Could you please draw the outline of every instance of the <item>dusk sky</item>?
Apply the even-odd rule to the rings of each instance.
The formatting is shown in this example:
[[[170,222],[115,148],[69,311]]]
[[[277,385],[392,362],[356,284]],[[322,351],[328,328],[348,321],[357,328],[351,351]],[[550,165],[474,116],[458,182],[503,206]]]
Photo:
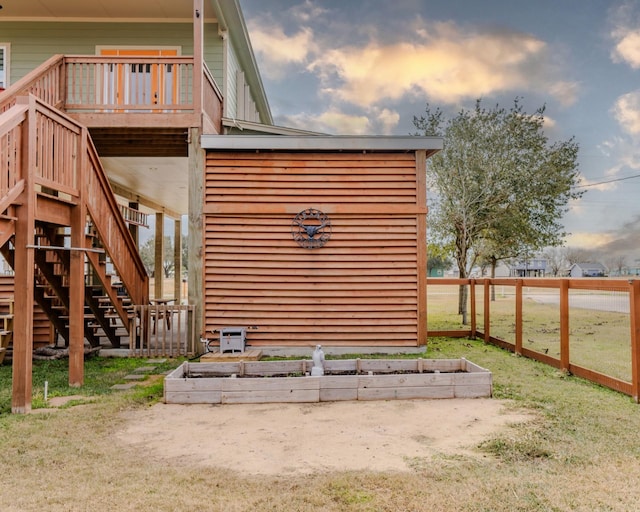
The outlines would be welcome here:
[[[575,138],[580,145],[579,166],[587,192],[581,200],[572,203],[564,219],[569,245],[625,253],[629,263],[640,257],[640,1],[595,0],[340,0],[240,0],[274,119],[280,125],[335,134],[404,135],[414,133],[413,116],[422,114],[427,103],[453,115],[461,108],[472,108],[478,98],[488,109],[498,104],[509,109],[517,96],[528,113],[546,104],[545,132],[551,141]]]

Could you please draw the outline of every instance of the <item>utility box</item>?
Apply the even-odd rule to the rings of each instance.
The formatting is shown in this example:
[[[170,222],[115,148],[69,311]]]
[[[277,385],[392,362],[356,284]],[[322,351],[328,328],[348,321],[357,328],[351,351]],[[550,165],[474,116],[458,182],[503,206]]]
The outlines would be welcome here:
[[[244,352],[245,348],[245,344],[247,327],[227,327],[220,329],[220,353],[229,352]]]

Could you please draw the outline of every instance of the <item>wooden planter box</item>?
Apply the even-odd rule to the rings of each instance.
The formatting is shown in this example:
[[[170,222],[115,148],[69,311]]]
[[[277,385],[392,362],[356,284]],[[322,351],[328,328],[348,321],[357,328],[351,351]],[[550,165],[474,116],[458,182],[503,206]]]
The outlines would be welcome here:
[[[186,362],[165,377],[164,386],[164,403],[188,404],[199,403],[215,404],[238,403],[304,402],[355,400],[419,399],[491,397],[492,392],[492,376],[491,372],[463,358],[459,359],[412,360],[386,359],[325,360],[325,376],[309,376],[312,366],[312,360],[272,361],[255,361],[192,363]]]

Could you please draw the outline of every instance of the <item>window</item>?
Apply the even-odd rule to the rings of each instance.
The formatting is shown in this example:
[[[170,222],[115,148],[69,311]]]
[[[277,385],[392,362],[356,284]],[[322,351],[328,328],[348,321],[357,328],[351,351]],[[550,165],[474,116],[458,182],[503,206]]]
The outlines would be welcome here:
[[[4,89],[8,87],[9,73],[9,45],[7,44],[0,43],[0,89]]]

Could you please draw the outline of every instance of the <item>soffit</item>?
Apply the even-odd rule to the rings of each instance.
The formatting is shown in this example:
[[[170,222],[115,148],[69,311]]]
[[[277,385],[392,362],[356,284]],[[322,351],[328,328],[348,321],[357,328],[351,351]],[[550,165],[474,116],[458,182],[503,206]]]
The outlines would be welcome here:
[[[48,20],[53,19],[68,20],[72,19],[83,20],[103,19],[107,21],[138,20],[164,20],[168,21],[185,20],[192,21],[193,0],[54,0],[0,0],[2,7],[0,11],[0,20],[7,19],[24,19],[32,20],[37,19]]]
[[[101,160],[110,181],[120,187],[115,191],[119,196],[120,188],[129,191],[131,195],[127,199],[138,197],[141,203],[151,210],[158,208],[174,213],[184,214],[188,213],[188,202],[189,198],[188,189],[188,158],[173,157],[169,158],[129,157],[105,157]]]

